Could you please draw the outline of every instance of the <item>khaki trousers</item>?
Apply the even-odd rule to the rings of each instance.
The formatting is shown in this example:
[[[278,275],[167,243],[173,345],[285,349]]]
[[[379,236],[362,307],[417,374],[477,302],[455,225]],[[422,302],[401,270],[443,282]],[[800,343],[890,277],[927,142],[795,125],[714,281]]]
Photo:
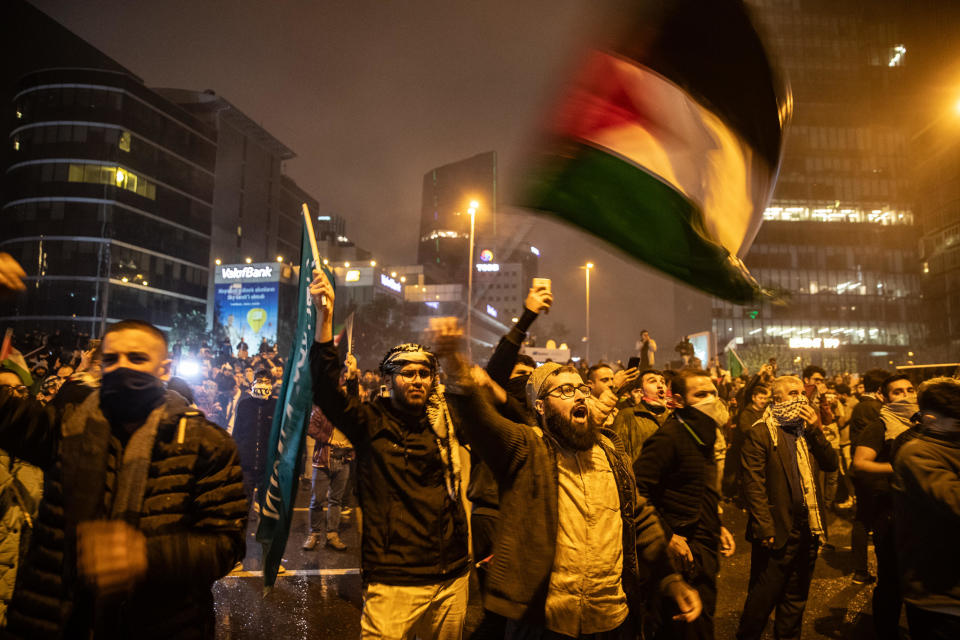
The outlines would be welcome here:
[[[361,639],[405,640],[416,637],[434,640],[460,640],[463,634],[469,590],[469,571],[461,576],[438,583],[411,586],[370,583],[365,590],[361,623]]]

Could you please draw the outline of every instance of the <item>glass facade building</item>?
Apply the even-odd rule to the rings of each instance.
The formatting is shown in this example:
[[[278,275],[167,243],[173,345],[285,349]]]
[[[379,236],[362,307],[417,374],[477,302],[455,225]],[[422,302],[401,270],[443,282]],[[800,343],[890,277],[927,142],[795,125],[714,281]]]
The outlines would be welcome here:
[[[0,249],[10,253],[27,271],[28,291],[8,304],[2,319],[8,326],[47,329],[68,327],[98,335],[105,323],[135,316],[168,328],[176,314],[206,309],[211,220],[217,145],[215,131],[172,103],[155,94],[129,73],[99,69],[53,69],[30,71],[19,79],[9,110],[8,152],[2,203],[3,228]]]
[[[475,249],[483,244],[494,245],[496,237],[497,193],[497,163],[496,152],[491,151],[433,169],[424,176],[423,183],[418,261],[424,268],[427,281],[442,283],[454,282],[467,284],[470,222],[468,211],[471,200],[480,204],[475,223]]]
[[[769,357],[777,357],[785,372],[813,362],[834,370],[861,371],[868,367],[906,364],[925,340],[926,328],[921,312],[919,242],[906,152],[908,135],[898,108],[905,96],[901,87],[910,62],[891,1],[838,3],[819,0],[753,0],[749,3],[776,62],[789,81],[794,99],[793,120],[787,132],[777,186],[760,230],[744,260],[760,284],[778,292],[783,302],[744,307],[713,301],[713,327],[720,349],[733,341],[753,371]]]
[[[832,369],[858,371],[868,367],[904,364],[924,334],[918,275],[913,268],[917,260],[918,229],[910,223],[886,224],[879,220],[873,222],[823,221],[786,221],[776,218],[780,212],[768,211],[767,218],[747,258],[747,266],[757,279],[784,299],[782,303],[767,302],[754,306],[738,306],[715,299],[713,305],[713,326],[721,347],[734,340],[741,355],[750,354],[752,369],[770,357],[805,363],[816,362]]]

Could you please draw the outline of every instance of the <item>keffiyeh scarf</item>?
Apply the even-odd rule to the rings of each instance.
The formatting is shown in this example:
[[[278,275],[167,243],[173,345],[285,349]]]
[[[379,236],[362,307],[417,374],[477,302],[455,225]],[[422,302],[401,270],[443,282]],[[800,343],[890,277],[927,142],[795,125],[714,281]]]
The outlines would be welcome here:
[[[445,484],[450,498],[455,502],[459,501],[461,490],[461,478],[459,446],[450,412],[445,399],[443,385],[435,380],[426,404],[426,414],[437,443],[444,469]],[[380,365],[380,372],[385,375],[397,374],[405,365],[413,363],[422,364],[428,367],[436,379],[437,365],[436,356],[425,346],[413,343],[405,343],[392,348],[385,356]]]
[[[806,401],[802,398],[791,402],[781,403],[772,403],[765,413],[764,419],[769,431],[774,448],[778,447],[778,427],[796,436],[796,456],[801,486],[803,501],[807,509],[809,526],[812,534],[824,542],[826,538],[817,499],[815,481],[809,457],[809,452],[804,434],[803,421],[799,413],[800,409]]]

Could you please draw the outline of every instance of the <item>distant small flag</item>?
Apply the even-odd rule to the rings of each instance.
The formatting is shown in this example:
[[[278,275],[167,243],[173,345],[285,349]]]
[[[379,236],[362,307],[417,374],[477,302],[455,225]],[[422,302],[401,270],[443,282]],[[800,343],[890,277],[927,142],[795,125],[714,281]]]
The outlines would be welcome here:
[[[765,295],[742,262],[759,228],[779,167],[783,130],[791,109],[790,93],[778,85],[761,42],[741,0],[675,0],[643,4],[650,9],[635,18],[634,27],[613,51],[592,51],[563,100],[522,192],[522,206],[554,214],[609,242],[631,256],[708,293],[742,305]]]
[[[344,363],[347,355],[352,353],[353,342],[353,329],[355,312],[351,312],[341,326],[335,324],[334,329],[335,334],[333,340],[338,352],[339,361]]]
[[[728,347],[727,353],[728,365],[727,367],[730,372],[731,378],[740,377],[746,368],[743,362],[733,347]]]

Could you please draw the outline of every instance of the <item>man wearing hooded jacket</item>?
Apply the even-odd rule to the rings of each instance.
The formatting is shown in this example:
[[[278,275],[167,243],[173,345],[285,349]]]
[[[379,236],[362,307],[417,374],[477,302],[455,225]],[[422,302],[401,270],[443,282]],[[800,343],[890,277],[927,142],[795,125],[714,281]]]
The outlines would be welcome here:
[[[672,603],[666,602],[659,638],[712,640],[714,636],[714,617],[717,593],[716,581],[719,570],[718,552],[726,557],[733,554],[735,546],[733,535],[721,524],[715,448],[718,429],[728,421],[728,411],[718,396],[717,389],[706,371],[683,369],[673,378],[672,389],[678,407],[659,430],[650,437],[633,467],[639,494],[647,499],[657,511],[669,542],[668,553],[689,583],[698,591],[704,608],[701,616],[690,624],[671,620],[676,611]]]
[[[467,518],[461,497],[458,441],[437,378],[437,360],[423,345],[403,344],[390,350],[379,365],[383,379],[390,389],[390,396],[366,403],[340,392],[338,385],[341,366],[332,333],[334,290],[324,275],[316,270],[309,290],[320,316],[310,357],[314,402],[331,422],[339,427],[354,446],[357,463],[362,526],[361,567],[365,589],[361,622],[362,638],[406,638],[415,634],[440,640],[461,638],[467,609],[469,562]]]
[[[211,588],[243,556],[247,508],[236,447],[228,435],[190,408],[179,394],[164,389],[170,366],[165,337],[158,329],[141,321],[124,321],[110,326],[103,338],[103,373],[101,387],[74,409],[65,411],[0,392],[0,446],[45,470],[46,487],[28,554],[18,575],[5,638],[213,638],[215,626]]]

